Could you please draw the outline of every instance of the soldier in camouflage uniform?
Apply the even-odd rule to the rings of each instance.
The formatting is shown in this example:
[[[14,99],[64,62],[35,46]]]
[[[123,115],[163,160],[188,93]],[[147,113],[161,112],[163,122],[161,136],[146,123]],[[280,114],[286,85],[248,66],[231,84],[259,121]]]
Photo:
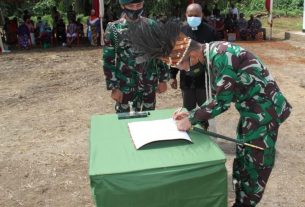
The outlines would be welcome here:
[[[124,14],[122,18],[117,21],[108,24],[105,34],[105,46],[103,50],[103,59],[104,63],[103,67],[106,80],[106,84],[107,90],[112,90],[111,96],[116,102],[116,112],[128,112],[130,108],[129,102],[132,102],[132,106],[135,111],[154,110],[156,102],[156,92],[164,92],[167,87],[166,82],[169,78],[169,71],[167,65],[158,59],[151,60],[145,63],[137,64],[135,60],[137,58],[137,54],[131,46],[130,42],[127,37],[128,29],[131,24],[137,24],[140,22],[150,25],[155,23],[151,20],[140,16],[143,10],[143,0],[120,0],[120,3],[123,9]]]
[[[214,117],[227,110],[233,101],[235,104],[235,108],[240,112],[240,118],[237,130],[237,139],[263,148],[263,151],[247,147],[236,146],[236,157],[233,164],[233,182],[235,187],[236,199],[234,206],[255,206],[261,199],[268,179],[274,165],[275,157],[275,146],[277,138],[279,125],[289,116],[291,109],[290,105],[280,91],[276,83],[266,68],[259,59],[249,52],[239,46],[224,42],[214,42],[209,45],[209,51],[205,48],[205,53],[209,52],[209,59],[211,71],[212,89],[215,94],[213,99],[200,107],[200,109],[192,111],[189,117],[189,121],[194,124],[201,120],[206,120]]]
[[[149,32],[143,33],[139,32],[142,30],[146,31],[148,28],[143,28],[135,29],[132,35],[137,34],[134,38],[139,42],[137,43],[132,39],[133,45],[141,49],[146,55],[162,57],[163,61],[169,63],[182,70],[186,70],[199,62],[207,65],[208,72],[211,82],[210,86],[213,97],[198,108],[190,112],[175,112],[174,117],[177,122],[178,129],[186,131],[193,125],[212,118],[227,110],[230,106],[231,102],[235,103],[235,108],[240,112],[240,119],[237,130],[237,139],[263,148],[264,150],[238,146],[236,148],[236,157],[233,164],[233,182],[235,187],[236,197],[235,203],[232,207],[249,207],[256,206],[261,199],[267,182],[274,165],[275,157],[275,148],[279,126],[289,117],[291,110],[291,106],[287,101],[269,72],[263,64],[258,58],[248,51],[239,46],[226,42],[215,42],[203,44],[194,41],[175,31],[172,27],[179,27],[169,22],[166,26],[159,25],[155,27],[162,27],[158,30],[170,35],[154,43],[151,39],[163,36],[159,34],[152,36]],[[150,39],[150,43],[149,47],[141,47],[142,40]],[[161,52],[157,53],[160,41],[163,41],[166,49],[162,48]],[[174,45],[169,44],[174,41]],[[166,53],[162,51],[171,51]],[[180,48],[184,48],[183,52]]]

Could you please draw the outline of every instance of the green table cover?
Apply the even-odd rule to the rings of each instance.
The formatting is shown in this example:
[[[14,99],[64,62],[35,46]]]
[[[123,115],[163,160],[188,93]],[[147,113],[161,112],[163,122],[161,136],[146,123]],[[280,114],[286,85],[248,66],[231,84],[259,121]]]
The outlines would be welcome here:
[[[134,146],[128,130],[128,122],[132,122],[144,120],[150,120],[163,119],[171,117],[174,110],[172,109],[152,111],[150,116],[146,118],[127,119],[119,120],[116,114],[99,115],[93,116],[91,121],[90,140],[90,152],[89,171],[91,190],[97,207],[103,207],[217,207],[227,207],[227,172],[225,166],[225,156],[219,147],[206,136],[194,131],[188,132],[193,142],[180,140],[156,142],[146,145],[138,150]]]

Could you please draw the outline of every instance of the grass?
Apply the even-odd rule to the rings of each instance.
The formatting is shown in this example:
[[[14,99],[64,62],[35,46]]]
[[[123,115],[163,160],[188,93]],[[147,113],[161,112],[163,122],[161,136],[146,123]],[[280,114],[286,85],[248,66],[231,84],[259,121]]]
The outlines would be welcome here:
[[[273,19],[273,35],[280,37],[278,38],[284,38],[283,33],[287,31],[302,31],[303,25],[303,17],[278,17]],[[260,19],[262,23],[263,27],[267,29],[267,34],[269,34],[269,30],[270,26],[267,22],[267,17],[264,17]]]
[[[303,22],[303,18],[301,17],[281,17],[273,19],[273,28],[278,30],[293,31],[302,30]],[[267,22],[267,18],[265,17],[263,18],[261,18],[262,23],[265,28],[269,27],[269,25]]]

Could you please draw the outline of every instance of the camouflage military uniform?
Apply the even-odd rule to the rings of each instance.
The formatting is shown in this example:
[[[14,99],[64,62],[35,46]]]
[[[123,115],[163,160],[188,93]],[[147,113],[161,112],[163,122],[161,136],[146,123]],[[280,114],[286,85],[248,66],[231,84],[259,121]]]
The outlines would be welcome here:
[[[103,59],[104,63],[103,67],[106,81],[107,90],[119,89],[123,94],[123,98],[122,103],[116,103],[116,112],[124,112],[129,111],[129,107],[128,103],[129,101],[133,102],[133,107],[136,111],[145,110],[154,110],[156,102],[156,89],[159,82],[167,81],[169,77],[169,68],[161,61],[156,59],[144,64],[136,64],[135,60],[137,55],[131,46],[130,42],[127,38],[126,33],[128,29],[128,24],[132,24],[122,17],[120,20],[108,24],[105,33],[105,46],[103,50]],[[150,24],[155,23],[151,20],[140,16],[140,21],[144,21]]]
[[[212,85],[212,91],[215,94],[211,102],[203,104],[198,111],[193,110],[190,114],[190,120],[192,125],[201,120],[206,120],[215,117],[229,108],[231,102],[234,102],[236,108],[240,114],[240,119],[237,131],[237,139],[256,145],[265,149],[264,151],[246,147],[237,146],[236,151],[236,157],[233,164],[233,181],[235,185],[236,198],[236,202],[235,206],[255,206],[261,199],[268,179],[274,164],[275,156],[275,147],[279,125],[289,116],[291,109],[290,105],[280,91],[277,85],[266,68],[257,57],[240,47],[226,42],[215,42],[210,44],[209,55]],[[205,57],[207,57],[206,50]]]

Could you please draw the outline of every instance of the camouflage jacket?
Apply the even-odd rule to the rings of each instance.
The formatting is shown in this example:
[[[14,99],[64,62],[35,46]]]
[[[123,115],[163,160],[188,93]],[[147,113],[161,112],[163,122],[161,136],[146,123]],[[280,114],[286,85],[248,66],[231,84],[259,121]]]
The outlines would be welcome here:
[[[207,120],[216,116],[225,111],[229,108],[231,102],[234,102],[236,108],[240,113],[242,120],[250,120],[249,127],[256,127],[270,123],[275,121],[277,125],[281,123],[290,115],[291,107],[279,89],[279,88],[266,68],[257,57],[252,54],[241,47],[227,42],[214,42],[209,44],[209,58],[211,75],[213,98],[201,106],[199,110],[193,110],[190,114],[190,120],[193,125],[200,121]],[[205,49],[205,57],[207,57],[206,51]]]
[[[126,19],[122,18],[114,22],[108,24],[105,33],[105,46],[103,49],[103,67],[106,83],[107,90],[119,89],[123,92],[127,92],[133,90],[143,93],[150,93],[156,90],[158,82],[168,81],[169,77],[169,71],[168,66],[164,64],[161,60],[156,59],[143,64],[136,64],[137,53],[133,49],[130,42],[127,38],[126,34],[130,23]],[[148,24],[154,24],[152,20],[142,17],[141,17],[140,21],[144,21]]]

